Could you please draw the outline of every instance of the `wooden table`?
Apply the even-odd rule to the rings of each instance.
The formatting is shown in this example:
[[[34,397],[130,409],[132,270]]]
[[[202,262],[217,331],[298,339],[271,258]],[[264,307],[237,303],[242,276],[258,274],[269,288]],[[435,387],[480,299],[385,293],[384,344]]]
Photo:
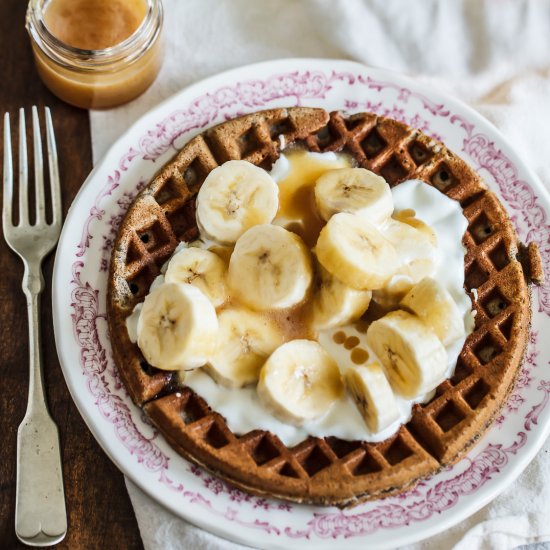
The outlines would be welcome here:
[[[101,449],[86,426],[70,396],[58,360],[54,341],[51,300],[51,284],[54,253],[43,263],[46,287],[42,300],[42,329],[45,382],[50,411],[60,430],[68,525],[67,536],[58,548],[119,548],[143,548],[135,517],[124,483],[123,476]],[[0,21],[2,81],[0,85],[0,113],[8,112],[15,122],[19,107],[25,107],[30,115],[31,105],[50,106],[57,139],[63,198],[63,209],[65,214],[92,166],[88,112],[65,104],[52,95],[41,83],[34,68],[29,40],[24,26],[26,6],[25,0],[1,0],[0,5]],[[0,463],[0,548],[26,548],[18,542],[14,531],[17,428],[25,413],[28,382],[28,337],[26,305],[21,286],[23,269],[21,261],[8,247],[4,240],[0,238],[0,264],[2,268],[0,291],[2,302],[0,309],[0,373],[1,379],[0,402],[0,432],[2,436]],[[0,137],[0,150],[3,151],[3,130]]]

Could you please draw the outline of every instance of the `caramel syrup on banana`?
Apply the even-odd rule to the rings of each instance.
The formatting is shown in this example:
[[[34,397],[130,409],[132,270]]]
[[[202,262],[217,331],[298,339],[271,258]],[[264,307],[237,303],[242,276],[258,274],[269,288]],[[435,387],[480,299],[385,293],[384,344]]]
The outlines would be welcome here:
[[[315,203],[314,190],[316,180],[324,173],[333,169],[351,167],[351,159],[344,155],[339,155],[333,159],[329,159],[314,155],[304,150],[297,149],[284,154],[289,162],[289,169],[287,175],[278,182],[279,188],[279,208],[273,223],[280,225],[300,236],[309,248],[314,247],[320,231],[326,222],[319,216]],[[310,315],[311,290],[303,302],[291,308],[280,310],[273,310],[258,312],[275,324],[281,332],[285,342],[295,339],[316,339],[316,332],[311,328]],[[228,247],[218,247],[211,250],[219,255],[228,263],[232,249]],[[232,297],[228,302],[218,309],[218,313],[227,308],[248,307]]]
[[[342,168],[348,168],[353,166],[352,159],[345,155],[339,154],[333,160],[314,155],[304,150],[296,149],[285,154],[289,164],[288,174],[278,182],[279,188],[279,209],[273,223],[279,224],[300,236],[309,248],[314,248],[320,232],[326,222],[319,215],[315,202],[314,189],[317,179],[327,171]],[[314,338],[316,334],[310,329],[308,299],[302,304],[293,309],[280,312],[268,312],[282,329],[286,338]],[[346,335],[341,331],[336,331],[333,338],[335,342],[342,345],[351,352],[351,359],[356,364],[364,364],[368,359],[368,352],[354,347],[360,342],[357,337],[348,338],[346,343]],[[369,321],[359,321],[365,326],[364,331],[368,327]]]
[[[317,179],[327,171],[340,168],[347,168],[353,165],[350,157],[340,154],[332,159],[315,155],[305,150],[297,149],[284,154],[289,164],[287,174],[279,182],[279,208],[273,223],[280,225],[300,236],[311,250],[315,245],[320,232],[326,222],[319,216],[315,202],[314,189]],[[316,339],[317,335],[311,324],[311,289],[303,302],[289,309],[264,311],[258,313],[278,327],[285,342],[295,339]],[[348,337],[342,330],[336,330],[333,336],[333,341],[349,351],[352,362],[357,365],[365,364],[369,358],[368,351],[358,348],[359,340],[356,336]],[[370,323],[387,312],[371,301],[371,308],[356,324],[359,333],[365,333]],[[233,247],[218,246],[211,249],[216,253],[228,264]],[[245,304],[232,297],[217,312],[230,308],[249,308]],[[404,213],[404,217],[414,216],[414,210],[409,210]]]
[[[260,316],[277,326],[283,338],[283,342],[287,342],[296,339],[315,339],[316,335],[312,329],[309,320],[309,300],[306,299],[301,303],[291,308],[278,310],[256,311]],[[225,309],[250,309],[250,307],[236,298],[232,297],[229,300],[216,310],[218,315]]]
[[[316,181],[321,175],[330,170],[341,168],[348,168],[352,166],[351,159],[344,155],[339,154],[335,159],[326,159],[303,150],[296,149],[285,154],[290,165],[287,176],[279,181],[279,209],[274,222],[299,235],[309,248],[315,247],[320,231],[326,222],[319,216],[315,204],[314,189]]]
[[[320,232],[326,222],[319,216],[315,201],[314,190],[317,179],[329,170],[353,167],[352,159],[348,156],[339,154],[333,158],[326,158],[301,149],[294,150],[284,153],[289,165],[287,173],[279,182],[279,208],[273,223],[280,225],[300,236],[310,250],[315,246]],[[285,342],[295,339],[316,339],[317,335],[311,324],[311,289],[303,302],[289,309],[258,312],[279,328]],[[360,339],[355,336],[348,337],[342,330],[336,330],[332,340],[349,351],[351,361],[357,365],[365,364],[369,358],[368,351],[357,347]],[[388,312],[373,301],[369,310],[355,325],[358,332],[364,334],[371,322]],[[211,249],[228,263],[233,247],[218,247]],[[232,298],[217,311],[229,308],[247,308],[246,304]],[[415,211],[410,208],[400,213],[400,221],[406,221],[410,218],[414,219]]]

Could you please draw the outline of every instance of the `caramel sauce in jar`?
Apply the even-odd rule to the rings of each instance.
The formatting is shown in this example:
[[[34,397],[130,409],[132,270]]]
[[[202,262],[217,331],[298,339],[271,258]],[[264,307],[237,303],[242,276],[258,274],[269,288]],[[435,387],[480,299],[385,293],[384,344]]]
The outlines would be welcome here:
[[[147,89],[157,76],[162,60],[161,33],[163,17],[161,0],[31,0],[27,13],[27,25],[38,73],[48,88],[61,99],[76,106],[86,108],[108,108],[130,101]]]
[[[138,28],[144,19],[147,11],[147,5],[145,0],[49,0],[44,15],[44,21],[46,26],[55,37],[71,47],[87,50],[99,50],[115,46],[130,37]]]

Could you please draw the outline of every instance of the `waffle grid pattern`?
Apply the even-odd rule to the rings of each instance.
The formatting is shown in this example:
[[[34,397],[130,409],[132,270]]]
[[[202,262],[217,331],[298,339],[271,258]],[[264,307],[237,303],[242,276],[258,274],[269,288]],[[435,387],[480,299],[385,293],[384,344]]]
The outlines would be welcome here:
[[[344,506],[398,492],[460,458],[490,424],[512,387],[525,346],[529,316],[529,296],[523,268],[517,259],[518,245],[512,226],[498,200],[464,162],[433,139],[398,122],[367,113],[346,117],[316,109],[298,108],[259,112],[219,125],[192,139],[136,198],[120,228],[112,256],[108,302],[110,330],[116,364],[133,400],[144,409],[174,448],[184,456],[247,491],[299,501]],[[289,449],[272,433],[257,430],[241,436],[234,435],[220,415],[210,409],[203,399],[181,384],[175,374],[150,368],[128,337],[124,319],[145,295],[153,279],[179,241],[197,237],[194,212],[194,197],[207,174],[219,164],[232,159],[244,159],[268,169],[278,157],[281,144],[319,152],[332,151],[349,153],[358,165],[380,174],[392,185],[411,178],[420,178],[461,203],[470,225],[462,241],[467,250],[465,261],[465,287],[470,293],[476,314],[476,326],[463,348],[453,377],[440,385],[430,403],[415,406],[411,421],[392,437],[380,443],[348,442],[333,438],[310,438]],[[536,265],[536,250],[530,247],[529,262]]]

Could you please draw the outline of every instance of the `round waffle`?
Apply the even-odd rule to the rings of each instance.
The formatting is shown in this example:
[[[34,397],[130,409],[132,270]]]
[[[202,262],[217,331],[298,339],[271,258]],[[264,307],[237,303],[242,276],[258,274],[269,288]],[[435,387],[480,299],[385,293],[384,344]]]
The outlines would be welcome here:
[[[526,346],[530,317],[529,282],[539,283],[543,276],[540,257],[536,246],[520,244],[502,204],[467,164],[437,141],[399,122],[367,113],[350,115],[310,108],[291,108],[262,111],[222,123],[191,139],[136,197],[119,228],[111,259],[108,295],[108,321],[115,363],[132,400],[145,411],[177,453],[246,491],[302,502],[345,506],[403,491],[423,478],[458,460],[483,435],[510,393]],[[195,217],[195,196],[210,170],[229,160],[242,159],[268,169],[280,155],[280,147],[303,147],[313,152],[342,151],[352,156],[356,164],[381,175],[392,185],[417,177],[459,202],[470,225],[462,240],[465,247],[465,285],[477,313],[475,328],[465,342],[452,378],[441,383],[430,403],[414,406],[411,420],[393,436],[379,443],[312,437],[289,449],[273,433],[257,430],[244,434],[233,434],[222,416],[182,382],[176,372],[159,371],[146,363],[137,346],[130,341],[125,322],[135,305],[144,299],[154,278],[180,241],[194,240],[198,235]]]

